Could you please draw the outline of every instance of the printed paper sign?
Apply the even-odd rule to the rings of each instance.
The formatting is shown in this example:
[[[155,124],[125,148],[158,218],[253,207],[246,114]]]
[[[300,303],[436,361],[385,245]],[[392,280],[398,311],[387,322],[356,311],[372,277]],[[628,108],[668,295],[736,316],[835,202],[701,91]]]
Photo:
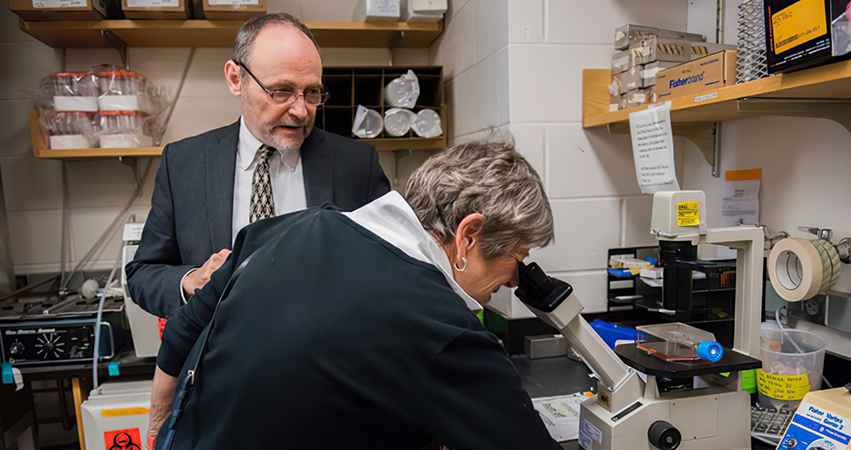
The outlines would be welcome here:
[[[726,171],[725,182],[722,191],[722,202],[721,227],[728,227],[746,224],[751,224],[755,225],[759,223],[759,193],[761,182],[762,169]]]
[[[104,432],[105,446],[107,450],[141,450],[142,445],[140,437],[140,433],[138,428],[134,428],[130,429],[127,429]]]
[[[675,191],[680,189],[675,172],[672,133],[670,115],[670,102],[665,102],[646,110],[632,113],[629,117],[632,143],[637,179],[642,193],[653,193],[661,191]]]

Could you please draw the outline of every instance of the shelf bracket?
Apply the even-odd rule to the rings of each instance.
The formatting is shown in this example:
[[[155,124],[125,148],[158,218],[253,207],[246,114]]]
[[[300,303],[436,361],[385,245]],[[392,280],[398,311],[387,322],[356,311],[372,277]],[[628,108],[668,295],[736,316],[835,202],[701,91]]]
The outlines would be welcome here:
[[[747,114],[785,116],[819,118],[829,119],[841,125],[851,133],[851,100],[845,99],[777,98],[744,98],[737,101],[737,109],[741,112]]]
[[[130,70],[130,65],[128,53],[127,46],[120,38],[116,36],[112,30],[106,29],[101,29],[101,36],[114,48],[118,51],[125,69]]]
[[[682,123],[672,123],[672,130],[673,134],[690,140],[700,149],[706,160],[712,167],[712,174],[715,178],[720,176],[720,127],[718,123],[710,122],[686,122]],[[608,132],[612,134],[630,134],[629,122],[620,122],[606,125]]]

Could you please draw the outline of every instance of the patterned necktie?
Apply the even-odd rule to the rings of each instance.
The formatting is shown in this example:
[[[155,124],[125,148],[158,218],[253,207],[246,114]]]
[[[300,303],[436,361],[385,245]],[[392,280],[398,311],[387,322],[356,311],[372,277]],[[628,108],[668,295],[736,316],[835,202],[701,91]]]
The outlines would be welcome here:
[[[276,149],[263,145],[259,151],[260,158],[253,172],[249,216],[249,223],[253,223],[260,219],[270,218],[275,216],[275,209],[271,186],[271,181],[269,167],[269,159],[275,153]]]

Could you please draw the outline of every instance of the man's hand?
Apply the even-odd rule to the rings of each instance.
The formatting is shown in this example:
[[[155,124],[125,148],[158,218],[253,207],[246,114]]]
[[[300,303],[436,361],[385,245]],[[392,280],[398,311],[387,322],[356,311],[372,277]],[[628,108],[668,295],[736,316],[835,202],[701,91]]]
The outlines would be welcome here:
[[[203,288],[209,281],[211,276],[225,261],[230,254],[232,250],[224,249],[219,252],[214,254],[204,263],[202,267],[187,275],[183,278],[182,287],[187,299],[194,294],[195,290]]]
[[[156,367],[151,396],[151,403],[149,413],[148,426],[146,434],[146,441],[145,450],[154,450],[155,443],[159,430],[168,418],[171,411],[177,385],[178,379],[167,374],[158,367]]]

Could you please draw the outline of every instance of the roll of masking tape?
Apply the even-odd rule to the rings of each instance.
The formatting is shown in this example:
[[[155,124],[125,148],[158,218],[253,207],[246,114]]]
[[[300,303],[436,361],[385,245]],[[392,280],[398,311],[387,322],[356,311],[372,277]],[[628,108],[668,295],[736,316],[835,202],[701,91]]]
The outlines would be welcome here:
[[[824,293],[835,285],[839,277],[841,265],[836,248],[828,241],[820,239],[812,241],[800,238],[788,238],[780,241],[772,248],[768,260],[768,269],[772,285],[780,297],[788,301],[794,302],[808,299],[820,293]]]

